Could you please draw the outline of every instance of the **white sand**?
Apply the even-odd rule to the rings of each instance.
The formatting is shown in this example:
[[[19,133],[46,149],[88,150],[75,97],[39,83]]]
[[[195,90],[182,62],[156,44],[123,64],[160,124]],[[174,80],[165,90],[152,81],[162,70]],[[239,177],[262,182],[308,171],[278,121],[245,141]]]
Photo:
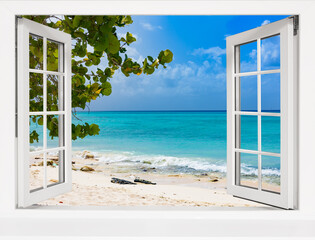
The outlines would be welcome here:
[[[79,170],[82,166],[88,166],[92,167],[97,171],[85,172],[78,170],[72,172],[73,187],[71,192],[48,200],[40,203],[40,205],[56,205],[79,206],[176,206],[213,206],[236,207],[261,207],[263,205],[231,196],[226,193],[225,184],[225,179],[218,176],[202,176],[198,177],[190,175],[165,175],[150,172],[131,174],[125,169],[112,165],[99,164],[97,160],[91,159],[87,160],[75,159],[76,163],[74,167]],[[148,185],[139,183],[136,185],[122,185],[110,182],[112,177],[116,177],[127,180],[133,181],[134,175],[157,183],[157,185]],[[31,166],[31,183],[34,184],[42,181],[42,167],[38,166]],[[57,167],[47,166],[47,180],[49,184],[54,182],[56,178]],[[210,182],[214,178],[218,178],[218,182]]]

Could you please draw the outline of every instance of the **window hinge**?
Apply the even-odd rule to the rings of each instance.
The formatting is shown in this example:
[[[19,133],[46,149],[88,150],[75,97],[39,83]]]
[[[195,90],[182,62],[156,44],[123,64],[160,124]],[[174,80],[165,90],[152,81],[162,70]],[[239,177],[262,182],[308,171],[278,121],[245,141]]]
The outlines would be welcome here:
[[[295,15],[288,18],[293,18],[293,24],[294,36],[297,35],[299,28],[299,15]]]

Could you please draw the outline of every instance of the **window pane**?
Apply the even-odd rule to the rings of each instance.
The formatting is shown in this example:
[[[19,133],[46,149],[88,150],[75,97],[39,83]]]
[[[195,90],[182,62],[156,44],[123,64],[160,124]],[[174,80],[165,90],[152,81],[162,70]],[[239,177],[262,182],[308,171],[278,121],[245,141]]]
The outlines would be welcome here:
[[[47,155],[47,186],[49,187],[57,184],[63,182],[62,175],[64,174],[60,174],[60,170],[63,169],[63,162],[64,151],[57,151],[53,152],[48,152]],[[61,161],[61,165],[60,163]]]
[[[29,68],[32,69],[38,69],[42,70],[43,68],[43,38],[41,37],[35,36],[30,34],[29,37]]]
[[[257,41],[255,41],[253,42],[241,45],[240,46],[240,72],[248,72],[257,71]]]
[[[262,189],[268,191],[276,192],[280,193],[280,175],[281,177],[280,168],[280,159],[279,157],[267,156],[262,156]]]
[[[62,99],[64,94],[63,93],[63,78],[62,76],[52,75],[47,75],[47,111],[63,111],[63,99]]]
[[[29,119],[29,130],[30,152],[43,149],[43,116],[30,116]]]
[[[38,190],[42,188],[43,187],[43,183],[44,169],[43,162],[44,154],[29,154],[29,181],[30,191]]]
[[[62,135],[63,133],[64,119],[64,115],[47,115],[47,148],[53,148],[60,147],[64,146]]]
[[[30,112],[39,112],[43,111],[43,74],[37,73],[30,73],[29,77],[29,108]]]
[[[254,154],[242,153],[237,153],[240,157],[240,163],[241,167],[240,172],[240,185],[255,188],[259,189],[258,188],[258,156]]]
[[[262,116],[261,119],[261,127],[262,151],[266,152],[279,153],[281,152],[281,121],[280,117]]]
[[[257,111],[257,76],[247,76],[243,77],[240,77],[240,103],[241,111]]]
[[[246,116],[242,115],[241,117],[240,115],[240,147],[241,149],[254,150],[258,150],[258,132],[257,127],[258,129],[257,122],[257,116]]]
[[[59,70],[59,45],[62,45],[59,43],[48,40],[47,41],[47,70],[50,71],[54,71],[58,72]]]
[[[261,70],[267,70],[280,69],[280,35],[276,35],[278,36],[269,37],[261,40]]]
[[[261,106],[262,112],[280,112],[281,107],[280,104],[281,95],[280,92],[280,73],[276,73],[274,74],[267,74],[261,75]]]

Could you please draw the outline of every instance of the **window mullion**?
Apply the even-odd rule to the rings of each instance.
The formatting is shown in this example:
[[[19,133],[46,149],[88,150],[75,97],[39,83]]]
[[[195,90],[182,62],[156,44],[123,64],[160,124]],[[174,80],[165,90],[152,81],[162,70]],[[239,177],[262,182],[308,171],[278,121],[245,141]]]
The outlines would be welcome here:
[[[259,74],[257,76],[257,98],[258,122],[257,131],[258,129],[258,136],[257,134],[258,140],[258,153],[259,151],[258,158],[258,189],[261,190],[262,188],[262,172],[261,165],[262,167],[261,158],[261,113],[261,74]],[[260,73],[261,69],[261,39],[257,39],[257,71]]]
[[[235,106],[234,110],[239,111],[241,110],[241,102],[240,93],[241,95],[240,88],[240,77],[235,75],[234,79],[235,93],[235,97],[234,102]],[[240,122],[241,116],[239,115],[234,115],[233,117],[235,121],[235,128],[236,132],[235,133],[235,146],[236,148],[240,148],[241,144],[241,136],[240,138],[241,131],[241,127]],[[234,151],[233,153],[235,156],[235,183],[236,185],[240,185],[240,172],[241,174],[240,154]],[[235,57],[234,60],[235,66],[234,73],[239,73],[240,71],[240,46],[235,46],[234,49],[235,53]]]
[[[43,150],[45,151],[44,153],[43,165],[44,169],[43,186],[45,188],[47,188],[47,153],[45,150],[47,149],[47,113],[46,115],[47,107],[47,72],[46,74],[47,66],[47,38],[44,37],[43,42],[43,68],[44,72],[43,77],[43,110],[44,114],[43,119]]]

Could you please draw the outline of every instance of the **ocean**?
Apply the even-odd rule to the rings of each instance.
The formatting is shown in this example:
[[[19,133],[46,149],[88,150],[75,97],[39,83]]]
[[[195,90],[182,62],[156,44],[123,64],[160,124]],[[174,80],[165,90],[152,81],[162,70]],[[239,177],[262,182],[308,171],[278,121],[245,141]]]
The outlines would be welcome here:
[[[101,130],[99,135],[73,141],[73,151],[89,150],[99,157],[100,161],[111,162],[147,164],[164,172],[187,173],[226,172],[226,111],[187,111],[183,112],[179,111],[146,111],[144,112],[79,112],[77,116],[84,122],[98,124]],[[262,117],[262,150],[272,152],[280,153],[280,117]],[[241,148],[257,150],[257,117],[251,116],[242,116],[241,121],[242,127]],[[252,154],[242,154],[242,175],[257,175],[257,161]],[[280,175],[280,161],[274,157],[264,157],[263,168],[263,175]],[[81,122],[74,118],[73,123]]]
[[[103,112],[78,112],[77,116],[80,120],[73,118],[73,123],[82,123],[86,122],[98,124],[100,128],[100,134],[95,136],[89,136],[83,139],[79,139],[72,142],[73,154],[87,150],[92,152],[101,162],[125,164],[149,165],[161,172],[170,173],[185,173],[198,174],[212,172],[226,173],[226,111],[129,111],[105,111]],[[280,153],[280,117],[262,117],[262,150],[264,151]],[[241,116],[241,148],[257,150],[257,116]],[[241,154],[241,169],[243,175],[257,175],[257,156],[250,154]],[[280,158],[272,157],[263,157],[262,171],[265,176],[271,175],[280,176]],[[39,143],[34,143],[32,148],[37,148]]]

